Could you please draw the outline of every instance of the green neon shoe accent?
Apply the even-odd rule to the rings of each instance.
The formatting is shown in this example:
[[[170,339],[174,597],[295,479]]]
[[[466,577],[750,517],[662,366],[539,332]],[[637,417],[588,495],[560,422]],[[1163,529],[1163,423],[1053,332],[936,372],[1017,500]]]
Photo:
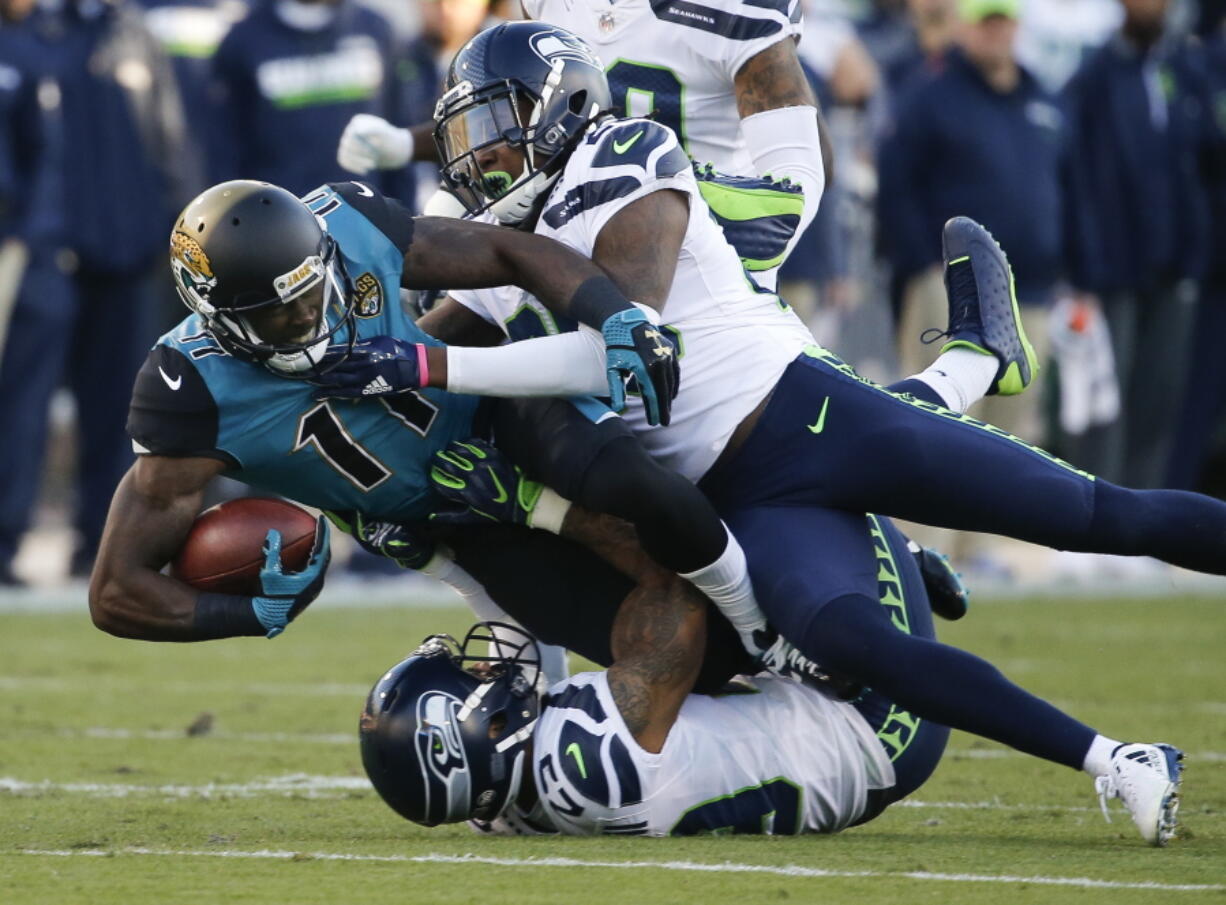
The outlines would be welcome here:
[[[988,356],[994,357],[994,353],[984,347],[972,342],[968,340],[953,340],[943,345],[940,350],[941,355],[953,348],[966,348]]]
[[[1017,298],[1012,270],[1010,270],[1010,293],[1013,315],[1019,337],[1029,370],[1029,381],[1022,382],[1020,370],[1017,372],[1015,381],[1010,382],[1008,372],[997,381],[997,395],[1017,395],[1024,391],[1035,379],[1040,370],[1040,366],[1034,349],[1025,331],[1019,304]],[[1017,368],[1015,363],[1012,367]]]
[[[804,201],[803,195],[790,191],[756,188],[744,188],[711,181],[700,181],[699,186],[700,192],[710,208],[722,217],[729,220],[743,221],[772,216],[789,215],[800,216],[803,211]]]
[[[948,262],[947,266],[951,267],[957,264],[969,261],[971,256],[966,255],[961,257],[954,260]]]

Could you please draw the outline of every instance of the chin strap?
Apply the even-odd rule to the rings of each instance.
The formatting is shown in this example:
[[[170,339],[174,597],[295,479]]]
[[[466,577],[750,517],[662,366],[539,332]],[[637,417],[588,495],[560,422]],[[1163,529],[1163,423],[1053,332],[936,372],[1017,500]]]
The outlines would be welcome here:
[[[513,226],[522,222],[531,215],[539,198],[548,192],[559,175],[560,171],[551,175],[540,172],[536,172],[528,179],[492,204],[490,210],[502,225]],[[526,171],[530,162],[526,155],[524,166]]]

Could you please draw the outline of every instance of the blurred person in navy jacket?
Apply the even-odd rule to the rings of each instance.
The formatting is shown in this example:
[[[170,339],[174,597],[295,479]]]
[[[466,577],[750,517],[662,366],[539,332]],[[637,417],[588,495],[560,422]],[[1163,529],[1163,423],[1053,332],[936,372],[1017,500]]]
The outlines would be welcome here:
[[[399,56],[391,25],[382,15],[352,0],[255,0],[249,15],[230,29],[213,58],[214,89],[223,114],[220,132],[221,177],[266,180],[300,195],[325,182],[351,178],[336,161],[336,147],[346,123],[359,112],[396,118],[400,103],[396,69]],[[375,185],[390,194],[402,194],[394,173]]]
[[[1187,390],[1180,425],[1173,445],[1169,476],[1169,486],[1190,489],[1205,485],[1204,469],[1225,421],[1226,409],[1226,357],[1220,353],[1220,338],[1226,334],[1226,0],[1215,0],[1201,4],[1203,44],[1197,55],[1206,80],[1207,94],[1202,172],[1206,176],[1209,223],[1208,265],[1204,276],[1190,354],[1188,358]],[[1219,494],[1223,483],[1220,475],[1213,484]]]
[[[1017,28],[1017,0],[962,0],[958,9],[964,21],[958,45],[946,52],[943,70],[915,86],[898,98],[893,126],[882,142],[879,157],[880,187],[878,197],[881,239],[897,280],[906,286],[897,332],[903,373],[930,354],[916,340],[925,329],[944,323],[947,301],[942,284],[941,227],[950,216],[967,215],[985,224],[1009,255],[1026,329],[1041,361],[1047,352],[1045,308],[1051,300],[1061,267],[1061,215],[1060,163],[1063,145],[1062,117],[1056,103],[1015,59],[1013,49]],[[973,413],[1034,443],[1042,442],[1041,382],[1017,400],[986,399]]]
[[[1068,224],[1070,279],[1089,304],[1100,304],[1109,325],[1122,398],[1122,416],[1096,435],[1088,434],[1083,448],[1068,451],[1105,478],[1137,487],[1161,487],[1166,479],[1172,438],[1180,412],[1200,280],[1206,263],[1208,210],[1202,163],[1206,123],[1204,74],[1189,40],[1166,32],[1167,0],[1122,0],[1125,16],[1122,28],[1082,64],[1063,92],[1070,129]]]
[[[205,155],[200,190],[222,180],[220,157],[225,156],[217,97],[211,86],[213,57],[229,29],[248,12],[244,0],[140,0],[146,11],[147,24],[172,62],[186,115],[186,127],[193,143]]]
[[[4,45],[27,61],[29,75],[38,82],[46,144],[35,169],[17,177],[29,197],[19,222],[28,235],[30,266],[11,314],[0,380],[0,474],[0,579],[12,579],[12,561],[30,518],[41,477],[50,395],[65,381],[76,398],[78,447],[77,541],[71,568],[75,575],[88,575],[114,488],[132,459],[123,424],[132,380],[156,332],[152,319],[152,275],[160,270],[168,223],[199,180],[193,150],[185,140],[183,113],[170,64],[145,25],[139,7],[119,0],[50,0],[36,4],[20,22],[4,29]]]

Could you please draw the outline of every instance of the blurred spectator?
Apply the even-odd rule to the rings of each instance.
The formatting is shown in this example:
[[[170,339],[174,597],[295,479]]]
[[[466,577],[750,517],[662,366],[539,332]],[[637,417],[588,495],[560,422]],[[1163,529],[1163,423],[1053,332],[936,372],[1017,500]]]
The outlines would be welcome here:
[[[902,373],[919,372],[932,354],[917,341],[923,330],[946,323],[947,302],[942,279],[941,232],[946,218],[963,213],[985,224],[1008,253],[1027,330],[1041,361],[1046,355],[1046,318],[1042,312],[1051,300],[1060,269],[1061,196],[1059,178],[1062,141],[1061,116],[1052,99],[1014,58],[1013,44],[1017,28],[1017,0],[962,0],[959,11],[965,20],[958,47],[948,52],[945,71],[900,98],[894,129],[881,146],[879,206],[881,237],[896,274],[906,285],[898,332]],[[1014,400],[986,399],[973,413],[1035,443],[1041,441],[1040,387]]]
[[[1053,100],[1016,60],[1017,0],[961,0],[959,41],[945,53],[943,70],[906,88],[897,99],[893,122],[879,150],[879,236],[902,295],[896,334],[902,374],[919,372],[931,359],[932,351],[919,341],[924,331],[946,324],[948,305],[944,284],[941,239],[944,221],[955,215],[967,215],[984,224],[1008,252],[1025,326],[1041,363],[1047,356],[1046,314],[1060,270],[1061,224],[1060,160],[1063,136],[1060,113]],[[1033,443],[1042,443],[1042,392],[1045,383],[1042,372],[1034,385],[1021,397],[988,397],[970,412]],[[1007,570],[994,558],[982,536],[941,532],[917,526],[913,533],[921,543],[940,546],[965,568],[986,576],[1002,577]]]
[[[912,85],[922,81],[925,75],[936,75],[942,70],[945,53],[956,40],[959,24],[955,0],[907,0],[901,14],[886,20],[894,24],[889,30],[890,38],[883,37],[887,32],[878,25],[864,31],[866,43],[876,57],[887,93],[892,100]]]
[[[220,159],[226,149],[220,142],[221,116],[214,93],[210,88],[212,60],[222,40],[234,22],[246,15],[247,7],[243,0],[140,0],[146,9],[146,22],[173,64],[186,116],[186,124],[191,141],[205,154],[201,185],[194,187],[197,191],[221,179]]]
[[[1166,0],[1123,0],[1125,18],[1121,29],[1083,64],[1064,91],[1070,128],[1068,223],[1070,277],[1075,288],[1098,297],[1110,328],[1123,405],[1121,417],[1107,427],[1068,441],[1064,447],[1072,459],[1111,480],[1140,488],[1164,485],[1173,433],[1180,412],[1197,297],[1196,281],[1203,273],[1207,241],[1206,189],[1200,169],[1205,112],[1203,76],[1188,41],[1165,32]]]
[[[391,26],[384,17],[352,0],[256,0],[249,15],[230,29],[213,58],[214,83],[225,123],[219,131],[225,156],[220,169],[221,178],[265,179],[300,195],[325,182],[350,178],[336,161],[336,145],[347,122],[358,112],[394,118],[399,110],[397,58]],[[404,194],[395,174],[386,174],[378,186],[390,194]]]
[[[1059,92],[1078,68],[1085,57],[1098,48],[1119,25],[1123,13],[1116,0],[1023,0],[1017,46],[1017,57],[1048,91]]]
[[[1221,337],[1226,335],[1226,2],[1202,5],[1205,33],[1200,60],[1208,83],[1208,97],[1205,122],[1207,134],[1203,169],[1207,178],[1210,221],[1209,266],[1203,282],[1190,356],[1185,403],[1172,451],[1169,478],[1170,486],[1191,489],[1204,485],[1204,468],[1212,450],[1215,437],[1219,440],[1226,413],[1226,356],[1221,353]]]
[[[421,32],[409,45],[405,55],[405,67],[411,67],[404,80],[403,112],[392,120],[397,125],[407,127],[432,122],[435,105],[440,95],[447,70],[456,52],[473,36],[496,21],[491,19],[489,0],[422,0],[419,7]],[[408,171],[415,184],[415,209],[422,210],[439,187],[438,171],[432,146],[432,140],[424,131],[419,133],[425,147],[415,157],[419,162],[410,165]]]
[[[780,270],[779,291],[824,344],[836,345],[847,319],[863,298],[869,259],[861,253],[867,240],[871,244],[871,228],[865,237],[864,177],[872,185],[871,141],[867,134],[866,109],[877,95],[881,79],[876,64],[849,21],[827,3],[813,3],[806,11],[804,32],[797,49],[800,62],[825,116],[835,162],[832,181],[826,186],[817,214]]]
[[[52,78],[41,75],[36,47],[16,25],[29,14],[33,0],[6,0],[0,7],[4,19],[0,29],[0,354],[0,386],[16,387],[40,350],[26,346],[8,347],[5,338],[14,320],[19,345],[28,327],[40,314],[39,299],[44,296],[53,301],[67,297],[66,278],[56,258],[62,233],[62,200],[59,196],[62,143],[58,86]],[[20,585],[11,565],[38,488],[44,431],[21,431],[36,419],[19,419],[25,408],[21,393],[9,392],[0,396],[0,429],[5,429],[7,446],[33,445],[20,464],[33,464],[33,470],[7,478],[0,490],[0,586]]]
[[[73,574],[88,575],[114,488],[132,458],[123,423],[133,378],[154,335],[151,322],[151,275],[162,266],[167,229],[187,190],[198,182],[171,66],[147,28],[139,8],[123,1],[76,0],[37,5],[21,23],[5,30],[5,47],[19,48],[39,82],[45,122],[62,129],[62,138],[42,161],[41,188],[33,191],[22,219],[30,234],[30,265],[9,324],[0,379],[0,474],[0,579],[12,579],[11,562],[28,523],[40,482],[50,396],[62,380],[67,382],[77,402],[79,492],[76,519],[78,540],[71,567]]]

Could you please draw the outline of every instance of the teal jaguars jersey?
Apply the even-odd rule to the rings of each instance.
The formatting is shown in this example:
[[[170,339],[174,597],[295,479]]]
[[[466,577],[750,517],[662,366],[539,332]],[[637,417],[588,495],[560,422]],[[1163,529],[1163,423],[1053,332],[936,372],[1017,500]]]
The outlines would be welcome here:
[[[352,401],[315,401],[309,382],[278,377],[261,366],[227,355],[193,314],[157,341],[136,379],[127,428],[138,453],[179,457],[205,456],[224,460],[227,475],[261,490],[324,509],[356,509],[375,517],[407,521],[427,517],[433,506],[428,472],[432,455],[451,441],[471,436],[478,398],[431,389],[396,396]],[[385,334],[412,342],[439,343],[419,330],[401,306],[399,293],[404,250],[412,240],[413,217],[397,203],[356,182],[321,187],[303,199],[322,219],[337,242],[358,299],[355,323],[359,340]]]

